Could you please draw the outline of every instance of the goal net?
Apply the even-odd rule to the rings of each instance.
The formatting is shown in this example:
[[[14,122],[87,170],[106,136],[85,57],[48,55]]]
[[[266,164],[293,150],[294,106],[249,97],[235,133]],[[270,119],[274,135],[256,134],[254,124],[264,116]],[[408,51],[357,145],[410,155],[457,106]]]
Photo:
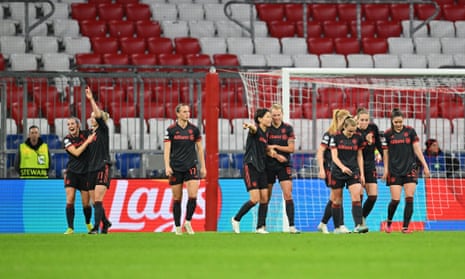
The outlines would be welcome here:
[[[420,145],[425,151],[427,139],[436,139],[443,153],[439,156],[427,157],[433,177],[429,179],[420,178],[414,200],[414,213],[410,227],[415,230],[465,230],[465,144],[465,121],[464,114],[465,70],[457,69],[374,69],[284,68],[280,71],[266,72],[240,72],[245,89],[249,115],[252,117],[257,108],[264,107],[268,108],[275,102],[283,105],[285,121],[293,125],[296,136],[296,151],[292,158],[292,162],[294,174],[293,187],[296,226],[305,231],[315,231],[329,197],[329,191],[323,180],[318,179],[318,169],[315,156],[323,134],[330,124],[333,110],[337,108],[347,109],[354,114],[358,108],[363,107],[369,110],[371,119],[382,132],[391,126],[390,115],[393,108],[400,108],[404,114],[404,124],[411,126],[415,129],[420,139]],[[379,179],[378,184],[379,194],[375,207],[366,221],[371,231],[378,231],[386,218],[390,194],[385,182]],[[276,182],[267,221],[267,229],[277,231],[286,230],[287,220],[279,186]],[[345,222],[349,229],[353,227],[350,196],[346,191],[344,198]],[[394,229],[402,224],[403,198],[394,218]],[[379,178],[383,173],[382,163],[377,165]],[[332,220],[327,224],[332,228]]]

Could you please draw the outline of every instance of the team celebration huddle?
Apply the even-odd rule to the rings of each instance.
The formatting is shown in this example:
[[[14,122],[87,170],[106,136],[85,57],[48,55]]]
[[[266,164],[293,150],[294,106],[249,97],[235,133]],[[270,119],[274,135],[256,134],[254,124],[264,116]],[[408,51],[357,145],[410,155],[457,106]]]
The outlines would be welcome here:
[[[404,189],[405,203],[401,233],[410,233],[409,225],[413,212],[413,199],[420,169],[423,170],[425,178],[429,177],[429,169],[422,152],[416,131],[403,123],[403,114],[398,108],[391,111],[391,127],[382,133],[375,123],[370,122],[369,113],[365,108],[360,108],[354,117],[346,109],[334,109],[332,122],[323,136],[317,154],[319,170],[318,177],[324,180],[331,192],[320,223],[317,228],[322,233],[330,233],[327,224],[332,216],[335,234],[356,233],[365,233],[369,231],[366,221],[376,202],[378,194],[376,163],[383,161],[384,167],[382,178],[390,189],[391,199],[388,205],[386,223],[383,229],[386,233],[391,233],[393,218],[401,198],[402,188]],[[258,203],[258,216],[255,233],[266,234],[266,217],[273,184],[278,179],[282,189],[289,226],[289,233],[300,233],[294,223],[294,205],[292,197],[292,182],[290,154],[294,152],[295,137],[292,126],[283,122],[283,108],[276,103],[269,109],[257,109],[254,116],[254,123],[244,123],[243,128],[248,130],[244,160],[244,180],[250,199],[243,204],[231,220],[232,228],[235,233],[240,233],[240,222],[242,217]],[[351,232],[345,225],[342,201],[344,187],[348,189],[352,203],[352,215],[354,228]],[[367,197],[363,203],[364,191]]]
[[[319,169],[318,178],[323,179],[330,192],[329,198],[317,229],[324,234],[330,233],[327,224],[332,217],[335,234],[364,233],[369,231],[366,221],[378,198],[377,172],[376,163],[384,162],[382,178],[390,189],[391,199],[387,207],[387,216],[383,231],[391,234],[393,218],[400,201],[403,188],[405,203],[401,232],[410,234],[409,225],[412,217],[415,190],[418,180],[419,172],[423,170],[425,178],[429,177],[430,172],[421,149],[417,133],[412,127],[405,125],[402,111],[395,109],[391,112],[391,127],[384,131],[379,131],[378,126],[370,121],[368,109],[359,108],[354,116],[346,109],[334,109],[331,124],[323,135],[316,155]],[[239,235],[241,219],[258,204],[258,215],[255,233],[268,234],[266,227],[267,212],[274,184],[278,179],[283,195],[286,215],[289,226],[288,231],[292,234],[300,233],[295,224],[295,209],[292,193],[292,169],[291,154],[295,152],[295,136],[293,126],[283,121],[284,110],[280,104],[273,104],[270,109],[260,108],[255,111],[252,122],[243,123],[243,129],[248,130],[245,149],[243,177],[249,197],[231,219],[232,231]],[[91,124],[92,130],[81,132],[78,118],[70,118],[68,122],[69,135],[63,141],[70,158],[65,180],[67,202],[66,213],[68,228],[64,234],[72,234],[74,230],[74,203],[76,190],[81,192],[84,214],[89,234],[107,233],[112,224],[107,218],[103,205],[104,194],[110,185],[110,164],[108,127],[105,122],[109,115],[99,109],[93,98],[91,90],[87,88],[86,95],[92,107]],[[200,178],[206,178],[206,170],[201,132],[190,120],[190,105],[180,103],[175,109],[176,119],[166,130],[164,140],[164,157],[165,171],[172,193],[172,210],[175,234],[195,234],[190,221],[196,209]],[[354,230],[350,230],[344,225],[343,196],[344,188],[348,189],[352,203],[351,210]],[[187,189],[187,200],[184,225],[181,220],[183,188],[185,182]],[[91,224],[92,203],[94,207],[94,223]]]

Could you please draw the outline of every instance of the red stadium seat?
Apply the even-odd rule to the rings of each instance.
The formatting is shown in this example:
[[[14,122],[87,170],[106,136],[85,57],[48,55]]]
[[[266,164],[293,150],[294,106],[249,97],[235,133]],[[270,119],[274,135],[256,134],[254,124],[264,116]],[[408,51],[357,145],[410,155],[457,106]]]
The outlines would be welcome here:
[[[190,55],[185,55],[186,61],[187,66],[200,67],[202,68],[193,68],[194,73],[195,72],[205,72],[209,71],[210,67],[212,64],[211,60],[209,55],[205,54],[192,54]]]
[[[349,33],[349,29],[347,23],[343,22],[333,21],[324,21],[322,25],[323,29],[324,36],[330,38],[337,38],[348,37]]]
[[[280,21],[283,20],[284,16],[284,5],[280,4],[256,4],[256,8],[259,19],[266,22],[276,21]]]
[[[390,9],[391,20],[396,21],[408,20],[410,17],[410,6],[409,4],[399,3],[392,3],[389,5]]]
[[[45,104],[50,102],[53,103],[60,102],[61,96],[56,87],[43,84],[45,85],[40,85],[32,87],[32,94],[34,103],[38,105],[41,109],[45,109]]]
[[[89,0],[86,2],[94,4],[111,3],[113,0]]]
[[[296,119],[303,118],[303,111],[302,104],[293,103],[295,104],[291,104],[290,113],[290,115],[289,115],[291,119]]]
[[[439,5],[441,6],[450,4],[454,4],[455,2],[455,0],[434,0],[434,2],[435,2]]]
[[[127,54],[111,53],[104,53],[103,55],[102,53],[102,58],[103,64],[110,65],[111,65],[111,67],[107,67],[104,69],[108,72],[125,72],[129,71],[129,58]]]
[[[140,95],[141,87],[136,85],[128,85],[126,89],[125,88],[126,92],[127,102],[130,103],[140,103]],[[152,103],[153,92],[151,87],[144,84],[144,87],[142,92],[143,96],[144,104],[148,104]]]
[[[184,54],[182,55],[191,54],[197,54],[201,52],[201,47],[198,39],[197,38],[185,37],[177,37],[179,38],[174,38],[175,52],[178,54]]]
[[[415,9],[415,13],[416,17],[420,20],[425,20],[427,19],[435,13],[436,9],[437,8],[433,6],[435,5],[427,4],[416,4],[414,5]],[[440,9],[439,12],[433,19],[441,19],[442,15],[442,13]]]
[[[145,53],[146,51],[146,42],[144,38],[126,37],[119,39],[120,47],[122,53],[128,54],[141,53]]]
[[[231,120],[237,118],[247,118],[248,116],[248,110],[246,106],[242,104],[236,103],[223,103],[221,106],[221,111],[220,116],[221,118],[225,118]]]
[[[334,43],[332,38],[309,38],[307,39],[308,51],[309,53],[314,54],[320,55],[321,54],[330,54],[334,52]]]
[[[338,17],[339,21],[349,22],[358,20],[357,19],[357,9],[356,4],[341,3],[337,5],[337,7]],[[362,17],[363,15],[363,8],[362,10]]]
[[[134,23],[132,21],[118,20],[111,20],[109,21],[108,22],[108,30],[111,37],[119,37],[117,38],[124,37],[131,37],[134,35],[135,31]]]
[[[91,53],[83,53],[79,54],[76,54],[75,57],[77,68],[79,71],[84,72],[97,72],[101,71],[101,67],[87,67],[84,65],[98,65],[102,64],[102,59],[101,54]]]
[[[161,27],[158,21],[136,21],[135,25],[137,37],[145,38],[154,37],[160,37],[161,35]]]
[[[362,47],[363,53],[371,55],[378,54],[387,53],[388,51],[388,46],[387,39],[383,38],[377,38],[365,37],[367,38],[362,38]]]
[[[95,38],[91,38],[91,42],[92,48],[94,53],[98,54],[109,53],[118,53],[119,47],[119,46],[117,38],[109,37],[93,37]]]
[[[319,22],[307,22],[307,37],[309,38],[313,37],[317,38],[321,37],[322,33],[323,33],[321,23]],[[304,28],[302,21],[296,23],[296,31],[298,36],[300,37],[304,37]]]
[[[310,5],[311,9],[311,12],[313,21],[322,21],[320,22],[327,21],[336,21],[337,19],[337,5],[335,4],[312,4]]]
[[[88,20],[83,20],[79,22],[80,29],[80,33],[84,36],[91,37],[105,37],[107,34],[107,25],[105,21],[101,21],[94,19],[90,19]]]
[[[80,21],[85,20],[95,20],[97,17],[97,8],[95,4],[91,3],[71,3],[71,17],[76,20]]]
[[[285,4],[284,7],[284,12],[286,20],[287,21],[296,22],[301,21],[306,21],[310,18],[311,12],[311,7],[307,5],[308,9],[307,10],[307,19],[305,20],[303,18],[303,4]]]
[[[6,67],[5,66],[5,61],[4,57],[0,52],[0,71],[4,71]]]
[[[60,103],[60,102],[49,102],[45,104],[45,109],[43,109],[43,113],[47,119],[49,125],[53,127],[55,118],[67,118],[72,116],[71,106],[69,102]]]
[[[173,53],[174,47],[171,39],[166,37],[150,37],[152,38],[147,38],[147,47],[149,52],[155,54],[160,54],[164,53],[165,54],[169,54]]]
[[[389,5],[387,4],[381,4],[377,3],[379,4],[363,4],[362,7],[365,19],[365,20],[370,21],[386,21],[390,19],[390,12]]]
[[[167,102],[169,103],[165,103],[165,118],[174,119],[176,119],[177,116],[176,115],[175,109],[178,103],[176,102]]]
[[[345,99],[345,104],[349,107],[356,107],[354,108],[364,107],[368,110],[367,104],[369,103],[370,99],[370,94],[371,94],[369,89],[359,88],[353,88],[349,87],[349,88],[344,89]]]
[[[370,21],[366,21],[361,23],[361,36],[362,38],[367,37],[375,37],[376,35],[376,24]],[[356,21],[351,21],[349,27],[350,25],[350,31],[351,37],[358,38],[357,23]]]
[[[323,104],[331,104],[335,103],[336,104],[340,104],[344,103],[345,95],[343,89],[336,87],[326,87],[322,88],[318,88],[318,94],[319,102]]]
[[[84,105],[85,109],[85,113],[84,117],[88,118],[89,117],[90,117],[92,111],[92,107],[90,103],[86,100],[83,102],[79,102],[75,104],[76,117],[77,116],[80,120],[82,117],[84,112],[83,107]],[[104,108],[100,102],[96,102],[99,107],[100,108]]]
[[[113,119],[115,126],[119,126],[121,118],[134,117],[138,116],[137,115],[137,111],[136,106],[134,103],[121,102],[113,102],[112,104],[111,102],[109,109],[110,117]]]
[[[240,65],[239,62],[238,57],[234,54],[214,54],[213,57],[213,62],[215,66],[224,67],[237,67]]]
[[[8,109],[12,103],[22,103],[23,99],[23,96],[25,88],[22,86],[18,86],[15,84],[11,85],[13,86],[7,86],[6,89],[6,96],[7,100],[6,102]]]
[[[461,21],[465,20],[465,5],[453,5],[447,4],[442,7],[443,16],[445,20],[452,21]]]
[[[124,6],[125,16],[126,14],[126,20],[131,21],[138,21],[142,20],[143,21],[147,21],[151,20],[152,15],[149,4],[137,3],[129,3]]]
[[[378,38],[401,37],[400,36],[402,32],[402,27],[399,21],[378,21],[376,24],[376,31]]]
[[[415,4],[414,6],[416,17],[420,20],[425,20],[432,16],[435,13],[436,9],[434,5],[430,4]],[[441,19],[442,15],[442,13],[440,9],[439,12],[436,17],[432,18],[437,20]]]
[[[122,20],[124,16],[124,12],[123,7],[121,4],[115,3],[103,3],[97,5],[97,12],[99,20],[107,21],[112,20]]]
[[[360,43],[358,39],[356,38],[335,38],[334,41],[335,52],[338,54],[348,55],[349,54],[359,54],[360,52]]]
[[[183,71],[183,67],[180,67],[185,65],[184,60],[184,56],[181,54],[167,54],[163,53],[158,55],[158,61],[160,66],[166,66],[170,67],[166,71],[172,72]]]
[[[294,22],[283,21],[281,20],[279,21],[273,21],[268,23],[268,30],[270,34],[270,36],[278,38],[289,37],[294,37],[296,33],[296,30]]]
[[[327,119],[332,117],[332,110],[330,106],[324,105],[326,106],[316,106],[316,118],[319,119],[325,118]],[[313,113],[312,109],[304,109],[303,112],[303,117],[307,119],[313,119]]]
[[[461,102],[441,102],[443,103],[439,103],[439,107],[440,113],[443,118],[446,118],[451,120],[457,118],[464,118],[465,114],[464,113],[465,109],[463,103]]]
[[[101,86],[98,88],[97,95],[98,101],[104,106],[102,107],[108,110],[113,102],[122,103],[122,102],[126,102],[126,92],[124,88],[120,86],[117,86],[110,85],[106,86]]]
[[[144,118],[147,120],[151,118],[164,118],[166,113],[165,112],[165,107],[163,104],[155,103],[145,103],[144,106]]]
[[[23,107],[22,102],[18,102],[20,103],[15,103],[11,104],[10,111],[11,109],[11,118],[13,118],[18,126],[21,126],[21,124],[23,117]],[[30,118],[38,118],[39,116],[39,108],[36,103],[32,102],[28,102],[27,105],[27,117]]]
[[[139,71],[137,72],[142,72],[155,71],[155,68],[150,68],[150,66],[154,66],[157,65],[157,57],[155,54],[135,53],[129,56],[130,65],[131,64],[137,66],[141,66],[135,70]],[[145,66],[147,67],[142,67]]]
[[[140,0],[116,0],[113,2],[119,3],[125,5],[131,4],[135,4],[139,3]]]
[[[451,120],[455,118],[462,118],[465,116],[464,111],[464,107],[462,102],[441,102],[443,103],[439,103],[439,111],[442,117],[446,118]]]

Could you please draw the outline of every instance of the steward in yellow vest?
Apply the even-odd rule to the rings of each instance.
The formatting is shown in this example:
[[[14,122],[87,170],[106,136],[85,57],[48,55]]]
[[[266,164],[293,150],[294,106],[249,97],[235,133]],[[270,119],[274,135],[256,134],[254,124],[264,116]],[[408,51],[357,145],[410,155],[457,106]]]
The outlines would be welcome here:
[[[18,154],[16,156],[16,160],[15,165],[21,179],[22,178],[48,178],[48,173],[50,166],[50,155],[49,151],[48,146],[40,137],[39,128],[34,125],[29,128],[29,136],[27,140],[19,146]]]

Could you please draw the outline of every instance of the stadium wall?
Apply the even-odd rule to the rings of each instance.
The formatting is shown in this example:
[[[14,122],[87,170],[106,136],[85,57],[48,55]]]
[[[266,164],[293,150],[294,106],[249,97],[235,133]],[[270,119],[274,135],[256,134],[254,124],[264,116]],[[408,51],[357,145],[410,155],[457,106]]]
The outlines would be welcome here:
[[[62,179],[36,180],[10,180],[0,180],[0,233],[61,233],[66,229],[65,208],[65,195]],[[171,207],[171,192],[167,180],[155,179],[113,179],[104,201],[109,217],[113,223],[112,232],[168,232],[173,230]],[[465,193],[456,193],[458,189],[449,187],[448,179],[430,179],[426,180],[420,179],[415,198],[415,205],[412,225],[415,230],[465,230]],[[328,190],[322,181],[317,179],[296,180],[293,194],[296,207],[296,226],[305,232],[315,231],[323,212],[328,196]],[[243,181],[239,179],[219,179],[218,232],[230,232],[230,218],[248,197]],[[285,212],[281,197],[280,187],[276,185],[270,206],[267,226],[270,231],[283,231],[285,221]],[[372,213],[367,221],[371,231],[379,231],[386,214],[386,210],[389,199],[389,189],[380,181],[379,188],[379,198]],[[193,226],[196,231],[203,231],[205,227],[205,181],[202,180],[199,193],[198,206],[193,217]],[[86,232],[79,195],[76,204],[75,231]],[[240,223],[242,232],[253,231],[256,220],[256,210],[251,214],[247,214]],[[348,227],[352,227],[352,223],[349,195],[345,193],[344,198],[346,222]],[[398,210],[394,220],[402,220],[403,210]],[[463,183],[452,183],[456,185],[463,185]],[[402,203],[399,208],[404,208]]]

